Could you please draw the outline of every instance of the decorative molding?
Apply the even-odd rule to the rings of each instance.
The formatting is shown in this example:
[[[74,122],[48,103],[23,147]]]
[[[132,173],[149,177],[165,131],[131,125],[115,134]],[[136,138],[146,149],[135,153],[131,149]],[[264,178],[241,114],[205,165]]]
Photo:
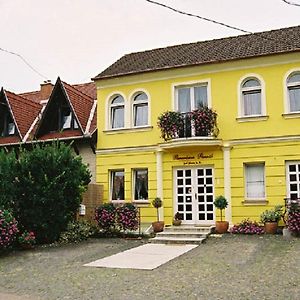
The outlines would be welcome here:
[[[118,148],[100,149],[96,150],[96,154],[113,154],[124,153],[143,152],[156,152],[158,148],[157,146],[141,146],[137,147],[125,147]]]
[[[128,128],[118,128],[114,129],[104,130],[103,133],[108,134],[113,134],[128,133],[132,133],[144,131],[149,131],[153,129],[153,126],[145,125],[147,126],[140,126]]]

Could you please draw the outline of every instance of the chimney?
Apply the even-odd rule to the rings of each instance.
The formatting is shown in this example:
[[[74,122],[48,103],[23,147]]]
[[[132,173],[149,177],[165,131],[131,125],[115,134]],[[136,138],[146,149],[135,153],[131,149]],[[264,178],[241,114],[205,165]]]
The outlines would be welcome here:
[[[53,83],[52,85],[51,80],[48,80],[44,81],[41,85],[40,83],[40,88],[41,100],[44,100],[49,99],[51,93],[53,89]]]

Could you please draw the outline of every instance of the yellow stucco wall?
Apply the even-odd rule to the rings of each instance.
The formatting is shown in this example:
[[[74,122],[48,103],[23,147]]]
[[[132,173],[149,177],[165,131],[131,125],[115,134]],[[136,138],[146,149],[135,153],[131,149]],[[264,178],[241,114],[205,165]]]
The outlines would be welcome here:
[[[210,85],[212,107],[217,111],[220,133],[218,137],[222,143],[231,146],[230,154],[231,172],[231,198],[232,222],[235,223],[247,217],[257,219],[262,211],[279,203],[283,204],[283,199],[286,194],[285,162],[291,160],[300,160],[300,142],[289,140],[289,137],[300,135],[300,117],[288,118],[284,117],[285,89],[285,79],[288,72],[292,70],[300,70],[300,57],[298,53],[288,54],[248,59],[224,63],[176,69],[121,77],[97,81],[98,109],[97,182],[104,184],[104,199],[109,200],[109,170],[120,169],[125,169],[125,195],[126,201],[132,201],[132,170],[136,168],[147,167],[149,171],[149,200],[153,199],[157,195],[156,168],[156,157],[155,150],[158,145],[164,142],[157,127],[157,117],[166,110],[174,110],[174,87],[184,83],[208,81]],[[208,147],[199,145],[197,148],[184,146],[171,150],[166,150],[163,155],[163,192],[165,221],[169,224],[174,213],[173,204],[173,168],[183,163],[174,160],[174,153],[182,155],[186,153],[192,154],[202,152],[214,154],[212,159],[201,160],[201,165],[213,165],[215,172],[215,179],[214,183],[215,195],[224,194],[223,149],[219,146]],[[144,91],[148,94],[150,102],[150,126],[142,129],[134,129],[128,122],[126,130],[108,130],[107,126],[108,112],[108,102],[112,95],[123,94],[126,104],[127,120],[131,120],[131,96],[138,91]],[[238,119],[239,82],[248,75],[256,75],[263,80],[263,87],[266,99],[266,119],[262,120],[242,122]],[[248,205],[244,203],[244,163],[256,162],[265,162],[266,178],[266,197],[267,203],[258,205]],[[149,222],[155,220],[155,211],[151,208],[142,209],[143,222]]]

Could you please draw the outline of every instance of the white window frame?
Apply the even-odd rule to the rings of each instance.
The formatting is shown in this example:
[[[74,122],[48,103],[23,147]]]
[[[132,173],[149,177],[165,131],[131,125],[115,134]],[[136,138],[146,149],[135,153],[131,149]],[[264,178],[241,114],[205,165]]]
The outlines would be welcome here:
[[[263,79],[260,75],[250,73],[252,74],[247,74],[241,78],[238,82],[238,118],[244,118],[246,119],[266,117],[266,102],[265,87],[265,83]],[[261,114],[249,115],[245,115],[244,112],[244,97],[243,92],[247,91],[256,90],[257,90],[257,87],[243,88],[243,84],[247,81],[252,79],[260,82],[261,100]]]
[[[289,166],[292,165],[300,165],[300,161],[286,161],[286,194],[287,198],[290,198],[290,192],[291,194],[290,187],[290,179],[289,174],[290,176]],[[299,180],[300,171],[298,170],[297,172],[297,169],[295,173],[296,177],[296,183],[298,188],[296,192],[298,196],[296,197],[299,198],[300,198],[300,188],[299,190],[300,178]]]
[[[211,80],[209,79],[202,79],[204,80],[196,81],[180,82],[172,84],[172,89],[173,99],[172,103],[173,107],[172,106],[173,110],[178,111],[178,89],[183,88],[191,88],[192,93],[191,94],[190,99],[194,99],[193,95],[194,91],[193,87],[202,86],[206,86],[207,88],[207,105],[210,109],[212,107],[211,92]],[[191,111],[195,109],[195,101],[191,101]]]
[[[109,171],[109,181],[110,185],[109,190],[109,198],[111,202],[123,202],[125,201],[125,170],[123,169],[114,169]],[[124,184],[123,188],[124,190],[124,199],[113,199],[113,190],[114,178],[113,174],[117,173],[118,172],[123,172],[123,176],[124,180],[123,184]]]
[[[137,128],[142,127],[149,126],[149,121],[150,117],[149,112],[149,99],[148,94],[143,91],[138,91],[140,92],[135,92],[133,96],[131,97],[132,99],[132,122],[131,120],[132,127]],[[142,125],[135,125],[136,111],[136,107],[138,107],[139,106],[147,106],[147,123]],[[141,94],[145,94],[147,98],[146,100],[135,100],[136,97]]]
[[[136,169],[132,169],[132,198],[134,202],[149,202],[149,172],[148,168],[134,168]],[[147,188],[148,198],[146,199],[135,199],[135,194],[136,176],[136,172],[139,171],[147,171]]]
[[[126,115],[125,100],[124,96],[121,94],[117,93],[110,97],[109,106],[108,105],[109,125],[109,129],[113,130],[117,130],[124,129],[126,125],[126,121],[125,116]],[[119,107],[123,107],[124,111],[124,117],[123,115],[124,122],[124,126],[122,127],[113,127],[113,110]],[[124,104],[118,104],[120,103],[115,104],[111,103],[119,96],[122,97],[124,102],[122,103]]]
[[[266,199],[266,175],[265,162],[252,162],[250,163],[244,163],[244,167],[243,165],[244,171],[244,196],[246,201],[265,201]],[[264,196],[262,197],[258,197],[260,196],[254,197],[248,197],[248,187],[247,172],[247,168],[249,167],[253,167],[256,166],[262,166],[263,168],[263,174],[264,182],[263,180]]]
[[[300,82],[297,82],[292,84],[288,84],[288,81],[291,76],[298,74],[300,74],[300,69],[291,69],[285,74],[283,83],[284,91],[284,109],[285,109],[284,113],[287,114],[300,114],[300,111],[291,111],[290,109],[290,105],[289,88],[291,86],[299,86],[300,89]]]

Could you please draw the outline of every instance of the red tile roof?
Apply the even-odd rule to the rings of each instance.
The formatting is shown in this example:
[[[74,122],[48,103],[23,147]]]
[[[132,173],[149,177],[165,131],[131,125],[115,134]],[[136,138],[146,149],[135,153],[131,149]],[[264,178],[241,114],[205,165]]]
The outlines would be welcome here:
[[[81,130],[66,130],[64,131],[58,132],[54,132],[48,133],[40,137],[39,136],[39,140],[43,140],[43,141],[47,140],[66,139],[77,137],[83,136],[82,135]]]
[[[16,122],[15,126],[16,125],[18,129],[22,139],[23,139],[26,134],[29,130],[34,121],[40,112],[42,108],[42,106],[41,105],[30,100],[8,91],[5,91],[6,96],[9,104],[11,108],[13,116]]]
[[[40,91],[32,91],[34,92],[29,92],[18,94],[23,97],[31,100],[37,103],[40,103],[41,100],[45,100],[46,99],[42,99]]]
[[[224,62],[234,60],[250,58],[269,55],[286,53],[300,51],[300,25],[294,27],[286,28],[264,32],[237,36],[186,44],[179,45],[139,52],[128,54],[122,57],[93,79],[102,79],[133,74],[183,67],[200,65],[212,63]]]
[[[90,83],[76,84],[72,85],[73,87],[92,98],[92,99],[96,100],[97,99],[96,86],[94,82],[88,82]]]
[[[21,140],[19,136],[9,136],[7,137],[0,137],[0,145],[16,144],[21,142]]]

